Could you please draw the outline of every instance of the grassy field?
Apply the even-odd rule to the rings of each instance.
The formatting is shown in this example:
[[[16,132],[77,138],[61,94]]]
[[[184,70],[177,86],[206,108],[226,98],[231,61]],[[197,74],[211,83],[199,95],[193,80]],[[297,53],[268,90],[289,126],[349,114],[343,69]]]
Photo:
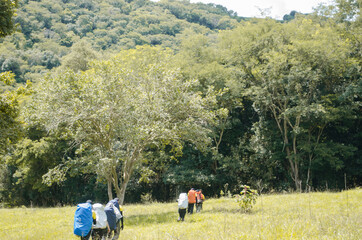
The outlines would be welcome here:
[[[245,214],[240,211],[234,199],[225,198],[217,199],[210,199],[205,202],[203,212],[185,216],[185,222],[177,222],[177,203],[155,203],[148,205],[124,205],[125,227],[121,234],[120,239],[362,239],[362,188],[336,193],[326,192],[322,193],[263,195],[257,199],[257,203],[251,213]],[[29,239],[78,239],[73,233],[73,218],[76,207],[49,208],[30,208],[0,209],[0,240]]]

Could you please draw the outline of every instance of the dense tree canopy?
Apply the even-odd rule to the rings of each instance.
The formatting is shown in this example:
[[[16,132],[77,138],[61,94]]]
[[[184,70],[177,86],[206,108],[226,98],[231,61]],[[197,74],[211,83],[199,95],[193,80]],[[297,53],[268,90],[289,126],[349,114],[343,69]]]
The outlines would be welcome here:
[[[114,186],[118,197],[123,201],[126,188],[135,167],[142,158],[143,153],[147,147],[168,144],[178,147],[182,146],[181,141],[191,142],[198,146],[205,146],[209,140],[207,124],[213,120],[213,112],[207,109],[215,102],[213,95],[208,95],[203,98],[198,94],[193,92],[196,82],[191,80],[183,82],[170,62],[171,53],[160,49],[147,47],[134,50],[123,51],[111,60],[95,63],[91,69],[83,73],[77,74],[66,72],[59,77],[47,78],[39,84],[28,108],[30,120],[43,122],[48,130],[57,130],[61,126],[65,127],[65,134],[71,134],[79,146],[78,153],[87,164],[93,166],[98,175],[108,181],[109,187]],[[112,192],[109,188],[109,198],[112,199]]]
[[[1,102],[0,205],[7,206],[35,204],[39,205],[73,204],[90,198],[102,202],[116,194],[124,203],[151,199],[167,202],[178,193],[192,187],[202,188],[207,196],[217,196],[221,191],[232,194],[240,192],[240,186],[246,184],[260,191],[302,191],[336,189],[360,186],[362,173],[361,96],[362,89],[361,68],[361,33],[360,0],[336,0],[333,5],[322,5],[312,14],[305,15],[293,12],[282,21],[270,19],[243,19],[220,5],[193,3],[184,0],[140,1],[21,1],[18,15],[15,19],[22,30],[0,40],[0,67],[3,93]],[[33,79],[33,92],[27,91],[30,96],[23,97],[24,89],[8,91],[26,80]]]
[[[344,107],[332,106],[328,99],[337,98],[344,93],[346,86],[356,84],[360,73],[358,67],[359,63],[358,59],[350,56],[353,51],[353,47],[347,39],[341,37],[337,30],[333,30],[334,26],[327,23],[323,26],[307,18],[301,18],[287,24],[281,24],[271,20],[260,21],[256,26],[247,24],[225,34],[222,44],[228,46],[227,53],[231,60],[230,64],[237,68],[242,73],[241,84],[248,84],[244,94],[250,97],[254,104],[255,111],[259,113],[260,119],[256,128],[260,128],[260,134],[266,129],[264,124],[271,117],[275,122],[275,129],[278,129],[283,144],[279,146],[286,156],[291,177],[295,183],[295,188],[300,189],[302,181],[301,165],[307,166],[307,185],[309,184],[310,168],[316,158],[315,154],[320,146],[326,125],[330,124],[338,119]],[[351,151],[350,146],[341,147],[340,151]],[[330,146],[335,148],[337,143]],[[264,145],[260,141],[257,145]],[[333,155],[328,158],[333,159]]]
[[[16,0],[2,0],[0,3],[0,38],[10,34],[13,32],[14,26],[13,17],[15,13],[15,8],[17,7],[18,1]]]
[[[148,0],[144,1],[104,0],[92,0],[88,1],[78,0],[73,1],[51,0],[29,1],[21,0],[16,16],[12,18],[6,15],[7,21],[12,19],[17,26],[17,33],[0,40],[0,71],[13,71],[16,75],[17,82],[35,81],[46,72],[60,65],[62,60],[67,65],[76,52],[72,44],[79,44],[80,39],[88,43],[84,48],[107,53],[116,53],[123,49],[130,49],[142,44],[159,45],[175,48],[181,40],[186,29],[200,33],[213,32],[223,29],[229,29],[235,27],[240,18],[220,6],[201,4],[192,4],[188,1],[165,1],[155,2]],[[9,8],[14,1],[6,0],[5,3],[10,12],[14,12],[13,7]],[[8,26],[1,22],[1,27]]]
[[[1,146],[0,153],[4,154],[11,143],[16,141],[19,137],[20,123],[17,118],[19,114],[19,104],[16,92],[12,91],[7,91],[0,95],[0,124],[1,122],[0,129],[1,136],[0,143]],[[5,72],[0,74],[0,81],[8,85],[14,82],[14,75],[10,72]]]

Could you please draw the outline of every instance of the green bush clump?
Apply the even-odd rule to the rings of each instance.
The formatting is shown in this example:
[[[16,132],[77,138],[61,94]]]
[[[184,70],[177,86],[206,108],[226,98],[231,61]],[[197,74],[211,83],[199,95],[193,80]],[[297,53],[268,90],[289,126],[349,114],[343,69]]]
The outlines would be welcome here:
[[[235,195],[236,201],[239,205],[243,212],[250,212],[256,202],[256,200],[258,196],[257,190],[254,190],[249,187],[250,186],[245,185],[241,185],[242,191],[238,194]]]

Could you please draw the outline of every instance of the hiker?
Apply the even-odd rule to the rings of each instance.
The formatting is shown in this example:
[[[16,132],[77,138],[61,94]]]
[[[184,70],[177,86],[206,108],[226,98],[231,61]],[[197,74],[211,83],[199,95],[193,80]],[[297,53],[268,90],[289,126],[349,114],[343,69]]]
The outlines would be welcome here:
[[[202,206],[203,202],[205,199],[204,195],[202,193],[202,189],[198,189],[200,190],[196,190],[196,212],[200,212],[202,210]]]
[[[115,240],[119,238],[120,231],[123,230],[124,226],[123,221],[123,210],[119,204],[119,198],[114,198],[116,199],[112,200],[114,205],[118,210],[120,214],[118,216],[116,213],[117,218],[117,222],[116,224],[117,228],[117,232],[115,234],[113,238],[113,240]]]
[[[110,229],[108,225],[107,218],[106,214],[104,210],[104,206],[103,205],[99,203],[95,203],[92,207],[92,211],[94,212],[96,217],[95,221],[93,221],[92,232],[92,240],[103,240],[107,237],[107,233],[111,230]]]
[[[177,198],[178,206],[179,217],[177,221],[184,221],[185,216],[186,214],[186,210],[188,206],[188,198],[187,193],[180,193],[178,200]]]
[[[92,201],[87,199],[86,203],[81,203],[77,205],[77,208],[74,217],[74,234],[78,236],[80,236],[81,240],[89,240],[92,230],[92,224],[95,218],[96,218],[92,211]]]
[[[124,226],[123,223],[123,212],[119,205],[119,201],[118,198],[116,198],[108,202],[105,208],[105,212],[106,214],[109,227],[109,231],[107,235],[107,240],[115,240],[119,238],[120,231],[122,228],[122,231]]]
[[[193,213],[194,205],[196,201],[196,192],[194,188],[191,188],[188,193],[188,213],[191,214]]]

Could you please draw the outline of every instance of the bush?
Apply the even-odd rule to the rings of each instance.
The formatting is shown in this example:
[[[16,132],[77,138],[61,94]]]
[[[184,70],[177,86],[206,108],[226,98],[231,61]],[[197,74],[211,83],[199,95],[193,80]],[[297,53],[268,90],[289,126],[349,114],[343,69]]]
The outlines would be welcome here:
[[[240,195],[238,194],[235,195],[237,203],[238,203],[241,209],[245,212],[250,212],[253,206],[256,202],[256,201],[258,194],[256,190],[250,189],[250,187],[246,185],[241,185],[242,190],[243,189],[240,193]]]
[[[151,204],[153,202],[152,198],[152,194],[150,193],[144,193],[146,194],[142,194],[141,197],[141,202],[144,204]]]

